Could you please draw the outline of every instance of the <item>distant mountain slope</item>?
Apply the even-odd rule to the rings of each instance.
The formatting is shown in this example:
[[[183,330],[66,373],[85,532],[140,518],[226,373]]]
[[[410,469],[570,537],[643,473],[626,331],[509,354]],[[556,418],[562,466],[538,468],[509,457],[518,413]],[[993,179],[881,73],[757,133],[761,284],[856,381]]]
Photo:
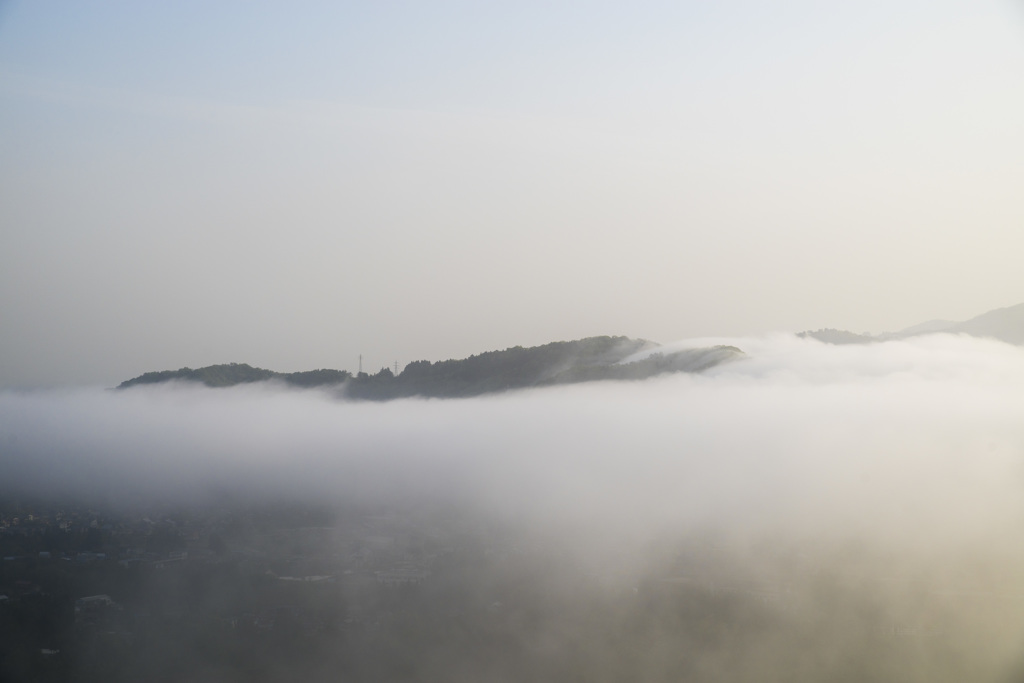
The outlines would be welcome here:
[[[739,348],[722,346],[703,349],[691,349],[668,354],[655,353],[640,361],[625,364],[620,362],[636,352],[657,347],[652,342],[621,337],[595,337],[569,342],[557,342],[530,348],[517,347],[475,355],[465,359],[434,362],[418,361],[411,363],[396,377],[387,367],[372,376],[362,372],[356,376],[344,371],[324,370],[285,374],[241,364],[216,365],[198,369],[183,368],[176,371],[149,372],[122,383],[118,389],[174,381],[199,382],[212,388],[277,379],[293,385],[305,387],[339,385],[346,396],[357,399],[378,400],[417,396],[442,398],[472,396],[514,389],[601,380],[635,380],[671,372],[698,372],[743,355]]]
[[[894,333],[886,333],[878,336],[862,335],[842,330],[828,329],[801,332],[796,336],[814,338],[827,343],[834,344],[869,343],[939,333],[965,334],[977,337],[991,338],[1017,345],[1024,345],[1024,303],[1013,306],[993,310],[964,322],[956,322],[941,320],[930,320]]]
[[[904,329],[890,336],[901,338],[905,337],[943,332],[948,331],[959,324],[955,321],[941,320],[936,319],[927,321]]]
[[[1013,344],[1024,344],[1024,303],[1013,306],[993,310],[956,325],[948,330],[951,332],[968,334],[974,336],[995,338]]]
[[[796,335],[801,338],[812,338],[826,343],[839,345],[846,344],[860,344],[873,342],[878,340],[868,335],[862,335],[847,331],[830,328],[825,328],[817,330],[800,332]]]

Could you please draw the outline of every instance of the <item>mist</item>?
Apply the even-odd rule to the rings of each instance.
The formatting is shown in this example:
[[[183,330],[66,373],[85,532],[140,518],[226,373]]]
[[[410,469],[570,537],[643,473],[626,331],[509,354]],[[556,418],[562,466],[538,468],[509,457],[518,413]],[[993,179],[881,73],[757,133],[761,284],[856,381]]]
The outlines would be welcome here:
[[[643,522],[708,519],[745,525],[769,520],[798,525],[803,518],[869,528],[874,517],[899,511],[885,526],[898,528],[917,514],[990,524],[1002,519],[1022,482],[1024,352],[1006,344],[942,335],[876,345],[836,347],[782,335],[767,338],[694,340],[677,346],[728,343],[743,348],[749,357],[699,375],[679,374],[641,382],[610,382],[516,392],[463,400],[400,400],[384,403],[351,402],[330,391],[291,390],[272,383],[214,390],[183,384],[116,391],[88,389],[0,394],[0,437],[8,472],[4,487],[110,496],[113,502],[143,490],[147,496],[191,497],[209,490],[232,490],[337,499],[349,495],[397,496],[406,495],[462,496],[506,514],[627,515]]]
[[[473,399],[353,402],[332,391],[302,391],[271,384],[211,390],[182,384],[114,391],[99,388],[0,394],[1,489],[9,495],[74,496],[112,506],[160,502],[191,506],[226,500],[296,500],[328,506],[354,505],[421,511],[446,506],[573,561],[574,571],[610,577],[641,595],[671,576],[742,576],[745,581],[787,575],[776,583],[829,585],[830,603],[790,600],[784,614],[837,610],[851,629],[805,634],[807,644],[791,642],[786,628],[766,627],[740,648],[737,668],[717,669],[723,680],[785,678],[794,672],[790,658],[806,644],[821,653],[864,646],[861,635],[908,622],[932,635],[879,671],[924,680],[968,674],[999,680],[1018,670],[1024,623],[1024,560],[1018,540],[1024,525],[1024,349],[996,342],[944,334],[861,346],[836,346],[781,335],[768,337],[685,341],[673,346],[727,343],[743,349],[748,357],[698,374],[675,374],[638,382],[606,382],[520,391]],[[922,664],[936,651],[957,652],[957,667]],[[864,669],[820,663],[808,676]],[[709,645],[704,652],[717,663],[729,648]],[[651,669],[649,678],[671,677],[661,669]]]

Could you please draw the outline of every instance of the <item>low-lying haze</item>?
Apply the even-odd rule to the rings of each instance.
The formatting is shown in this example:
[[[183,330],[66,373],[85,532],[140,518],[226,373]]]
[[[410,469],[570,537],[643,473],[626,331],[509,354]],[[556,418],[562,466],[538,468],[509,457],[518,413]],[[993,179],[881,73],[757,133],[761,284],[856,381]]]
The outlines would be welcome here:
[[[512,516],[628,519],[643,529],[662,523],[706,523],[864,534],[906,541],[963,539],[1020,522],[1019,488],[1024,482],[1021,382],[1024,378],[1024,351],[1002,343],[942,335],[861,347],[835,347],[786,336],[724,340],[743,347],[750,357],[697,375],[674,375],[642,382],[609,383],[516,392],[472,400],[402,400],[380,405],[347,402],[328,392],[293,391],[277,386],[212,390],[181,385],[114,392],[96,389],[1,394],[0,435],[7,472],[3,484],[7,490],[69,491],[118,499],[153,494],[198,496],[224,488],[340,499],[346,496],[455,496]]]

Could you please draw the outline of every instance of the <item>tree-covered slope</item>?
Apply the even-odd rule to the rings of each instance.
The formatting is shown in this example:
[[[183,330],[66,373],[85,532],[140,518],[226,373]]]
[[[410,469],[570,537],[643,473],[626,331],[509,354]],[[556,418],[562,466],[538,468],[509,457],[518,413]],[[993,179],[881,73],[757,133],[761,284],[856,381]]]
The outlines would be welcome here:
[[[185,381],[198,382],[210,387],[227,387],[242,384],[277,379],[296,386],[310,387],[342,383],[351,375],[345,371],[326,369],[292,373],[280,373],[239,363],[229,363],[194,369],[186,367],[176,370],[149,372],[121,383],[118,388],[123,389],[138,385],[155,384],[173,381]]]
[[[349,395],[362,398],[386,398],[417,395],[443,397],[468,396],[538,385],[552,380],[559,374],[574,367],[585,366],[611,365],[637,352],[655,345],[647,341],[605,336],[566,342],[555,342],[535,347],[514,347],[501,351],[486,352],[464,359],[433,362],[419,361],[411,363],[396,377],[386,370],[373,376],[360,376],[346,386]]]

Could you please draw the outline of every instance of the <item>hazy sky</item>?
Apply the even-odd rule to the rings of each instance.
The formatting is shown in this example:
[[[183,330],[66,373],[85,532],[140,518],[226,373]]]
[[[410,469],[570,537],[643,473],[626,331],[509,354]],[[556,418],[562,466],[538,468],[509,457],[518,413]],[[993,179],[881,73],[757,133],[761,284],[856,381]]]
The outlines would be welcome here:
[[[0,2],[0,387],[117,382],[149,370],[235,361],[286,371],[324,367],[355,369],[360,352],[367,368],[600,334],[623,334],[665,342],[687,337],[829,327],[882,332],[933,318],[961,319],[1024,300],[1024,6],[1009,2],[751,2],[483,3]]]

